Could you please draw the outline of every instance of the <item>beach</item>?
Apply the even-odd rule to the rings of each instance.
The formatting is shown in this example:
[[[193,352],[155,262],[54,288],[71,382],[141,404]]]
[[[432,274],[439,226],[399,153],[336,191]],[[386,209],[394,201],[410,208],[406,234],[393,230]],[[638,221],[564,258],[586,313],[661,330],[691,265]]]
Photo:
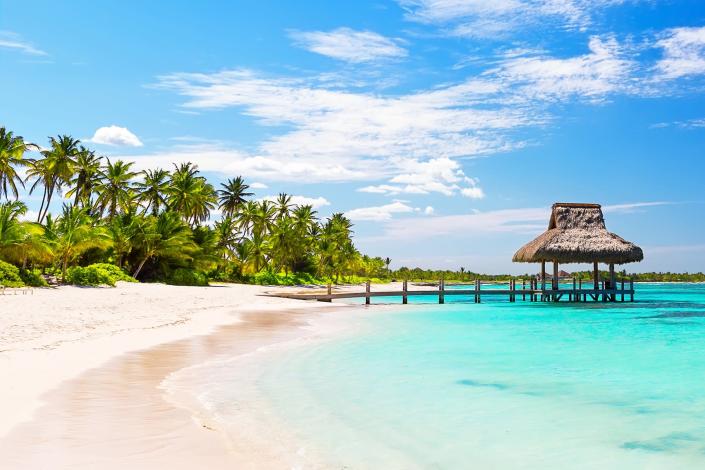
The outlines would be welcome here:
[[[254,447],[233,448],[210,427],[194,418],[197,410],[187,410],[164,390],[161,384],[171,373],[221,357],[231,358],[286,341],[325,334],[343,327],[338,314],[335,328],[320,315],[357,307],[300,301],[263,296],[265,292],[280,288],[243,285],[220,285],[207,288],[121,283],[115,288],[81,288],[65,286],[54,289],[36,289],[31,293],[18,292],[0,297],[4,312],[0,317],[0,374],[8,379],[0,390],[0,468],[110,468],[114,467],[149,468],[168,463],[173,468],[190,468],[207,464],[212,468],[231,468],[234,462],[255,467],[278,456]]]

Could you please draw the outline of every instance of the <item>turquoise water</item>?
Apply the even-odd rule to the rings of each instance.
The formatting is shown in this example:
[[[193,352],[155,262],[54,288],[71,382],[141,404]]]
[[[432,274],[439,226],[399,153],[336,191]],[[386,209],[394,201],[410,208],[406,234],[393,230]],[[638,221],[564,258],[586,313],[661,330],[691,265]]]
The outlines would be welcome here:
[[[447,298],[447,304],[420,304],[412,297],[410,305],[396,311],[367,311],[358,334],[310,346],[269,363],[257,385],[298,437],[316,447],[334,467],[359,468],[705,468],[705,285],[638,285],[635,303],[551,304],[492,300],[478,305]]]

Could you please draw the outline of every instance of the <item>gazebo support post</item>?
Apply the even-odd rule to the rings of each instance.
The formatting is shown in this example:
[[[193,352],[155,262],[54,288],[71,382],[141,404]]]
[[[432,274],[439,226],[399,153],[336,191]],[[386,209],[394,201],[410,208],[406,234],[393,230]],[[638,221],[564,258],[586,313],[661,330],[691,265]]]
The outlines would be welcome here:
[[[542,289],[541,297],[541,301],[545,301],[545,295],[544,293],[546,285],[546,262],[542,260],[541,265],[541,291]]]
[[[554,260],[553,265],[552,290],[557,291],[553,293],[553,297],[552,300],[557,302],[558,298],[558,292],[557,294],[558,286],[558,262]]]
[[[611,297],[611,301],[616,303],[616,278],[615,274],[614,263],[610,263],[609,267],[610,283],[610,287],[612,291]]]
[[[594,290],[597,291],[599,290],[599,276],[598,263],[594,261],[593,266],[593,274],[594,286]],[[594,300],[599,300],[599,294],[595,294]]]

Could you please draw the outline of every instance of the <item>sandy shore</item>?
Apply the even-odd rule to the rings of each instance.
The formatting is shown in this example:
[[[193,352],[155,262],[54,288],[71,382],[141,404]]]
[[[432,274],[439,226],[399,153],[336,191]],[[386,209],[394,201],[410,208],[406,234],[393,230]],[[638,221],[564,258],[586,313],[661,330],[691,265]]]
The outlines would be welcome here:
[[[230,357],[314,333],[311,320],[323,312],[354,307],[261,296],[274,288],[257,286],[227,285],[204,288],[175,287],[158,284],[121,284],[116,288],[80,288],[36,289],[33,295],[0,295],[0,375],[6,379],[0,392],[0,468],[106,468],[110,467],[153,468],[168,459],[172,468],[191,468],[195,461],[213,468],[243,468],[242,449],[227,449],[222,440],[205,431],[201,421],[196,425],[189,411],[168,400],[160,387],[164,379],[174,372],[223,356]],[[193,459],[181,467],[177,455],[185,449]],[[257,468],[258,458],[249,455],[250,467]],[[277,456],[260,455],[270,461]]]

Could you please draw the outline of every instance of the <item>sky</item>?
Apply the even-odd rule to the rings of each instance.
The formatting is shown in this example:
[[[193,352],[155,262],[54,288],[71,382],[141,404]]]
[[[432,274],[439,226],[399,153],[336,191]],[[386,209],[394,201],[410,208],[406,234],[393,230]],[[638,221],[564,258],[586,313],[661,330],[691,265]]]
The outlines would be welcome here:
[[[392,266],[460,269],[493,273],[524,273],[537,267],[511,263],[512,253],[546,228],[554,201],[602,203],[608,228],[644,248],[645,260],[628,271],[705,271],[705,197],[702,183],[705,164],[705,3],[700,0],[509,0],[203,1],[0,1],[0,124],[31,142],[46,146],[50,135],[70,134],[108,158],[135,161],[135,168],[170,168],[174,162],[193,161],[214,184],[242,174],[260,199],[284,192],[295,196],[295,202],[313,204],[322,218],[341,211],[353,220],[358,249],[367,254],[392,258]],[[41,193],[22,197],[36,211]]]

